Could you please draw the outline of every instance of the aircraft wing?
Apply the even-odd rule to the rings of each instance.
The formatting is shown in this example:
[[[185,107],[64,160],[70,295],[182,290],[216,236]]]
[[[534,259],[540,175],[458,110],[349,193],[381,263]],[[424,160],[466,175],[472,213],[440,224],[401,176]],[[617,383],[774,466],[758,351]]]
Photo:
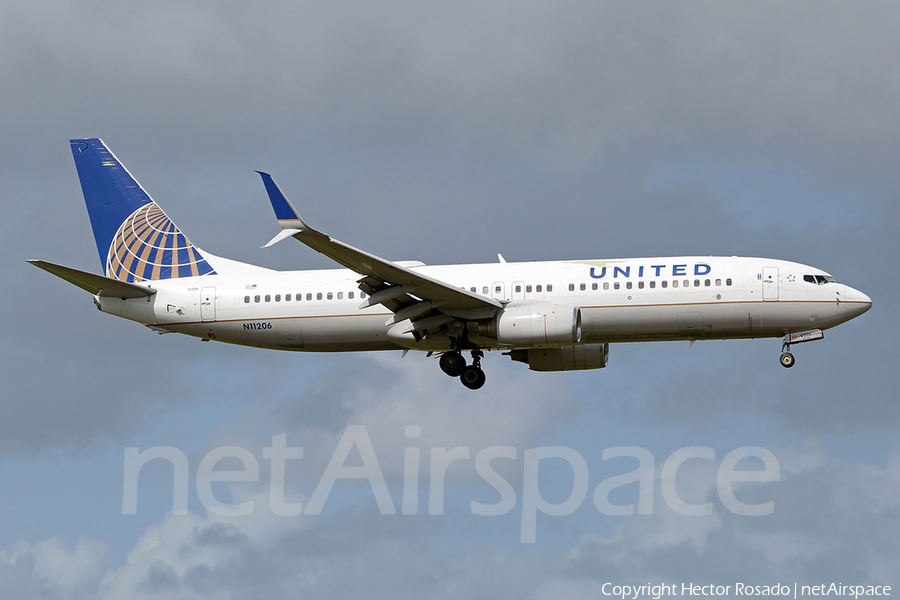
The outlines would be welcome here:
[[[124,298],[137,298],[150,296],[156,293],[155,289],[122,281],[44,261],[31,259],[27,261],[37,267],[48,272],[85,290],[94,295]]]
[[[261,176],[282,231],[265,246],[270,246],[288,237],[293,237],[344,266],[364,276],[359,282],[360,288],[370,296],[362,303],[361,308],[381,304],[396,314],[389,322],[398,322],[408,319],[417,323],[428,321],[431,326],[440,321],[437,315],[453,315],[462,318],[487,318],[503,307],[497,300],[474,293],[420,273],[412,269],[384,259],[339,241],[309,226],[289,202],[269,174],[257,171]]]

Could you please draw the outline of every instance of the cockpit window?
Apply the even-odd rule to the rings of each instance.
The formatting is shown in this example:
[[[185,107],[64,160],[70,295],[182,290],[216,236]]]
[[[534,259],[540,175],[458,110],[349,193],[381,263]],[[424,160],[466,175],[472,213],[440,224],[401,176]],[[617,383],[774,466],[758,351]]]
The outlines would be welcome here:
[[[827,275],[804,275],[803,278],[805,282],[814,283],[818,285],[823,285],[827,283],[838,283],[834,277]]]

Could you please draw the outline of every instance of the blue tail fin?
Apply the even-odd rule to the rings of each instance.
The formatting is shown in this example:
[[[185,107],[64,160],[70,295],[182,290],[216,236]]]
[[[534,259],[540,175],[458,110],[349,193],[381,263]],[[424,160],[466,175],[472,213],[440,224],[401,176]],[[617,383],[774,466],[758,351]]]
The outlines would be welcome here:
[[[99,138],[69,140],[71,146],[104,272],[107,277],[129,282],[165,279],[215,274],[215,270],[136,181]]]

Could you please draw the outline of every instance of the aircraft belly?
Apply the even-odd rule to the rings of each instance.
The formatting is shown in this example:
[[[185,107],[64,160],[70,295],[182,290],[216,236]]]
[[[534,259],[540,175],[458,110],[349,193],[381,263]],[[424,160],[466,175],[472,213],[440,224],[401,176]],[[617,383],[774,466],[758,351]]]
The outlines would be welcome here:
[[[838,311],[834,303],[793,301],[769,302],[746,302],[669,305],[591,307],[582,309],[582,324],[585,341],[591,343],[637,341],[667,341],[683,339],[710,339],[780,337],[787,331],[795,331],[812,327],[825,329],[843,322],[845,310]]]
[[[734,309],[728,310],[719,305],[659,305],[603,307],[582,309],[582,329],[589,334],[590,341],[605,340],[612,336],[661,336],[666,339],[683,337],[715,330],[732,330],[746,327],[746,315],[741,319]]]
[[[329,316],[267,319],[263,318],[235,321],[220,321],[212,323],[168,324],[162,326],[178,332],[207,339],[240,345],[274,349],[298,351],[333,352],[398,349],[397,345],[387,339],[384,314],[374,315]]]
[[[357,314],[350,317],[323,317],[299,319],[303,334],[304,345],[306,349],[316,351],[351,351],[363,349],[394,349],[399,347],[387,339],[387,328],[385,324],[386,317],[382,314],[366,315]]]

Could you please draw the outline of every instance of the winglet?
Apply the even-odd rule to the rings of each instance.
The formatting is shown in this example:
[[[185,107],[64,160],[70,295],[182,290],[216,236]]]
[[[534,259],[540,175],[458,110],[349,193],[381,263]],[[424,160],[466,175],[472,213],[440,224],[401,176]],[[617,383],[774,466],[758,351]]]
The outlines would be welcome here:
[[[286,197],[274,181],[270,174],[260,171],[255,171],[261,176],[277,220],[283,229],[291,229],[295,230],[306,229],[311,229],[302,219],[299,214]]]

